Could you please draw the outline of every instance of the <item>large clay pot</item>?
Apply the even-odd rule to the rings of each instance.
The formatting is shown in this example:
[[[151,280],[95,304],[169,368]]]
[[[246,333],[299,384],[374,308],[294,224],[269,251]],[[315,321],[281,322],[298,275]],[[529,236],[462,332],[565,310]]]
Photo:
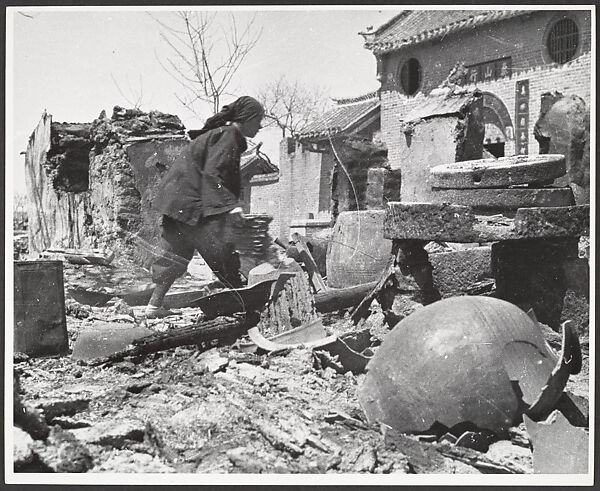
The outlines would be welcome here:
[[[327,276],[328,286],[335,288],[342,288],[370,282],[378,279],[387,264],[391,254],[392,246],[392,241],[383,237],[383,222],[386,210],[368,210],[343,212],[338,216],[327,253]]]
[[[370,422],[384,423],[402,432],[423,432],[437,422],[449,427],[465,422],[499,433],[504,433],[517,422],[524,410],[529,415],[545,416],[558,400],[570,375],[581,369],[581,354],[578,341],[572,330],[563,327],[563,352],[559,361],[545,340],[537,322],[513,304],[495,298],[463,296],[445,299],[419,309],[399,322],[387,336],[367,367],[367,374],[359,389],[359,400]]]

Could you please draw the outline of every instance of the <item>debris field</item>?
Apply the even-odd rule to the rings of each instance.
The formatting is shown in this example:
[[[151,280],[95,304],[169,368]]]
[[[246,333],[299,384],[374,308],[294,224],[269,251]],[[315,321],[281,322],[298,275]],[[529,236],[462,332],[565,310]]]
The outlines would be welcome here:
[[[15,469],[24,472],[244,473],[533,473],[534,463],[531,440],[523,422],[509,429],[504,436],[491,435],[467,422],[451,428],[439,426],[417,434],[401,433],[384,424],[369,423],[358,400],[358,390],[366,375],[346,370],[327,352],[304,346],[268,352],[241,349],[250,339],[242,337],[234,342],[224,340],[185,345],[140,356],[128,356],[112,361],[107,358],[74,359],[73,355],[55,358],[37,358],[15,353],[15,376],[19,383],[14,396],[27,416],[15,424]],[[196,309],[184,307],[179,315],[160,320],[140,320],[143,307],[132,307],[116,296],[102,307],[80,304],[67,295],[66,306],[70,352],[80,336],[93,328],[125,331],[137,325],[164,334],[198,322]],[[354,326],[346,309],[319,315],[327,335],[341,335],[350,331],[368,331],[370,353],[376,353],[388,332],[380,306],[374,301],[368,317]],[[128,278],[131,287],[147,280],[130,270],[97,265],[65,264],[65,287],[86,285],[90,290],[117,278]],[[566,389],[583,409],[587,398],[589,368],[585,335],[582,340],[583,368],[579,375],[571,376]],[[208,279],[195,279],[188,276],[177,283],[175,290],[203,289],[208,293],[221,289]],[[394,310],[406,313],[422,308],[413,294],[398,295]],[[559,334],[542,326],[547,340],[557,352],[561,350]]]

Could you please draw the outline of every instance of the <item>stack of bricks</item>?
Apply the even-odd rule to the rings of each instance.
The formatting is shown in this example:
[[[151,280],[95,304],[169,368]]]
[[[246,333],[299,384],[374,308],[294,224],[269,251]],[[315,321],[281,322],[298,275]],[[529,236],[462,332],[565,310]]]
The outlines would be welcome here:
[[[250,270],[256,266],[265,262],[274,264],[278,263],[276,250],[273,240],[269,232],[269,227],[272,217],[268,215],[245,215],[245,220],[240,224],[235,226],[234,231],[236,248],[240,254],[241,272],[247,277]]]

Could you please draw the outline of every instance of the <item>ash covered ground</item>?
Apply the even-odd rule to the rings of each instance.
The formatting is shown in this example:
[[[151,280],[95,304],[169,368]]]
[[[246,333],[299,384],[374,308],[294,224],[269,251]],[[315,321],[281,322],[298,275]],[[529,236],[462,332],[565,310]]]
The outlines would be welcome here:
[[[533,473],[532,446],[524,425],[512,428],[504,439],[496,438],[480,451],[459,446],[446,435],[404,435],[383,426],[369,424],[358,402],[357,389],[366,375],[340,372],[323,364],[310,348],[298,348],[264,355],[242,352],[235,344],[208,346],[183,346],[139,357],[95,366],[71,357],[36,359],[16,355],[14,369],[20,385],[15,394],[38,427],[48,426],[46,436],[35,439],[20,428],[15,428],[15,470],[22,472],[245,473]],[[67,296],[67,323],[70,347],[81,333],[102,322],[132,327],[149,321],[140,320],[140,307],[134,308],[117,299],[102,307],[83,306]],[[584,360],[582,373],[571,377],[567,389],[585,406],[588,392],[589,367],[587,337],[582,337]],[[97,284],[103,279],[93,274],[102,268],[72,265],[65,267],[65,285]],[[150,322],[155,330],[176,329],[194,319],[194,309],[183,309],[180,316]],[[339,334],[349,329],[348,313],[343,311],[322,316],[328,334]],[[371,328],[373,337],[385,337],[385,331],[373,321],[380,315],[375,304],[371,317],[361,327]],[[543,330],[553,348],[560,351],[560,336],[549,329]],[[211,287],[209,281],[188,281],[179,282],[178,288]],[[134,285],[143,283],[148,278],[122,273]],[[406,310],[419,307],[406,295]]]

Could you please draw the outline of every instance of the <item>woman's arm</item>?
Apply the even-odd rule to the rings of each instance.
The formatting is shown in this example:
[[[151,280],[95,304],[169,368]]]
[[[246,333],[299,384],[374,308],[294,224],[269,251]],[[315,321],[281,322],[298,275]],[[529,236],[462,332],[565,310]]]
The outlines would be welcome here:
[[[192,151],[194,161],[203,166],[202,171],[202,198],[208,215],[228,211],[238,206],[241,188],[240,175],[240,159],[245,141],[234,128],[224,127],[213,132],[206,143],[204,159],[194,155],[194,147]]]

